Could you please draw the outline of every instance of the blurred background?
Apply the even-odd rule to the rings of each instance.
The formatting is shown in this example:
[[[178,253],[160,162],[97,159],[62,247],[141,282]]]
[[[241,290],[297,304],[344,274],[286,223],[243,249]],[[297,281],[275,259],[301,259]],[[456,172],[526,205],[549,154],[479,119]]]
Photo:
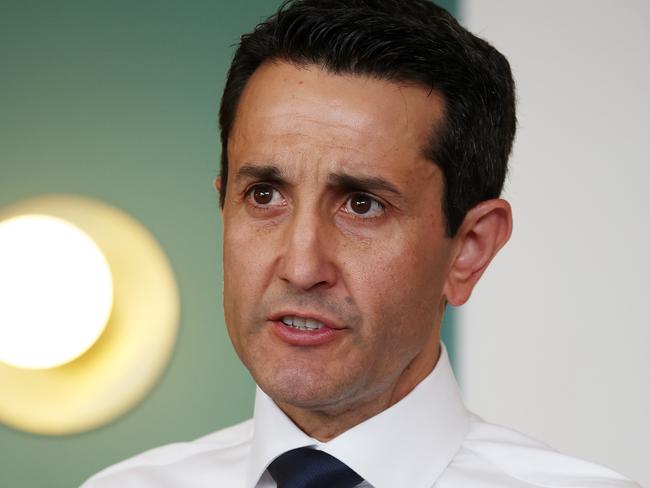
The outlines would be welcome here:
[[[650,287],[650,191],[650,156],[648,150],[650,102],[650,2],[639,0],[612,2],[602,0],[542,1],[494,0],[465,0],[462,4],[462,21],[474,32],[495,44],[509,58],[517,81],[519,126],[505,196],[514,208],[514,232],[511,241],[493,263],[460,316],[458,348],[463,389],[470,408],[491,421],[512,426],[567,453],[609,466],[650,487],[650,354],[650,321],[648,314]]]
[[[510,59],[519,84],[520,126],[506,196],[513,203],[516,221],[513,240],[486,275],[469,305],[455,311],[445,333],[469,406],[488,420],[510,425],[571,454],[605,464],[650,486],[646,441],[650,436],[650,335],[647,315],[650,236],[648,223],[650,163],[644,145],[648,131],[650,71],[647,53],[650,43],[650,5],[643,0],[518,2],[514,0],[440,1],[476,33],[489,39]],[[30,197],[55,193],[90,196],[128,212],[152,232],[170,259],[178,283],[181,305],[180,329],[174,353],[159,383],[140,404],[113,422],[86,433],[47,437],[0,426],[0,486],[41,487],[75,487],[97,470],[151,447],[191,439],[251,417],[254,385],[233,352],[224,327],[221,306],[221,222],[212,182],[218,173],[219,153],[217,118],[219,99],[235,41],[276,8],[276,2],[265,0],[172,2],[24,1],[0,0],[0,208]],[[9,393],[0,383],[0,400]]]

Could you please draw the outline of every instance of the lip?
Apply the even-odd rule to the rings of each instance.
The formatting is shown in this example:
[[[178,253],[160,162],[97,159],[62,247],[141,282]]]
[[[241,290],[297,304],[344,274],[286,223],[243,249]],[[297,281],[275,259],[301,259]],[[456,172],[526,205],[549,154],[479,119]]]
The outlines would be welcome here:
[[[290,346],[313,347],[323,345],[329,343],[342,335],[345,328],[334,323],[333,321],[318,314],[292,311],[285,311],[279,313],[273,314],[269,319],[271,330],[274,336]],[[295,316],[307,319],[308,318],[317,320],[326,326],[315,330],[302,330],[290,327],[284,324],[281,319],[286,316]]]

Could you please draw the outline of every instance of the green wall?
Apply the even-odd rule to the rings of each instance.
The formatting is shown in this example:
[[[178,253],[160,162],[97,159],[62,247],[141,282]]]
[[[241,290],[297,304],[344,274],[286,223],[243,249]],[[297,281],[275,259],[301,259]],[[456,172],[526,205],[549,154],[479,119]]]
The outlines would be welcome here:
[[[234,42],[274,8],[277,2],[268,0],[208,1],[42,1],[0,0],[0,207],[30,196],[61,192],[91,196],[122,208],[145,224],[155,234],[170,257],[179,282],[182,306],[181,328],[174,356],[160,383],[142,403],[125,416],[95,431],[64,437],[48,437],[26,434],[0,425],[0,487],[75,487],[97,470],[146,449],[169,442],[191,439],[251,416],[254,385],[231,349],[224,327],[221,309],[220,221],[212,182],[218,171],[219,143],[216,123],[218,102]],[[0,402],[6,393],[0,384]],[[453,8],[456,2],[440,2]]]

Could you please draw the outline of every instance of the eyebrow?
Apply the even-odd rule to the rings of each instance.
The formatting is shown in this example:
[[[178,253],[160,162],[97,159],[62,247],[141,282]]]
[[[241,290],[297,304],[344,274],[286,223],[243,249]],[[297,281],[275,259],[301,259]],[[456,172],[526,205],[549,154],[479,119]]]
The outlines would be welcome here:
[[[248,164],[241,166],[235,175],[236,179],[252,179],[265,181],[273,183],[280,183],[285,182],[285,180],[280,169],[273,165],[269,164]]]
[[[388,192],[399,198],[404,197],[398,188],[388,181],[381,177],[352,175],[348,173],[340,172],[328,174],[328,186],[337,188],[344,193],[349,193],[357,191],[368,192]],[[272,164],[264,164],[250,163],[242,166],[237,172],[235,176],[236,179],[250,179],[279,184],[287,184],[288,182],[281,169]]]
[[[381,191],[388,192],[398,197],[402,196],[401,192],[392,184],[386,180],[380,177],[355,176],[345,173],[334,173],[329,175],[328,179],[330,185],[340,188],[343,191],[347,193],[357,191]]]

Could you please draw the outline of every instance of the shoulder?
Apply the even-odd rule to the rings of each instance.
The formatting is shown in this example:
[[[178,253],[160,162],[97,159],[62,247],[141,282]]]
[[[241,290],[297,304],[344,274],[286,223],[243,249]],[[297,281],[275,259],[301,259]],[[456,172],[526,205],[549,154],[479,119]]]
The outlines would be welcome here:
[[[204,486],[237,486],[243,482],[246,462],[249,453],[253,430],[252,419],[210,434],[193,441],[169,444],[149,450],[105,469],[95,475],[83,484],[81,488],[100,488],[118,486],[125,488],[136,488],[199,485]]]
[[[487,423],[473,415],[468,434],[459,452],[448,468],[449,477],[461,486],[472,486],[472,480],[484,480],[486,487],[549,488],[640,488],[638,484],[607,468],[560,453],[542,443],[511,429],[501,426]],[[440,483],[441,488],[445,488],[445,483]]]

